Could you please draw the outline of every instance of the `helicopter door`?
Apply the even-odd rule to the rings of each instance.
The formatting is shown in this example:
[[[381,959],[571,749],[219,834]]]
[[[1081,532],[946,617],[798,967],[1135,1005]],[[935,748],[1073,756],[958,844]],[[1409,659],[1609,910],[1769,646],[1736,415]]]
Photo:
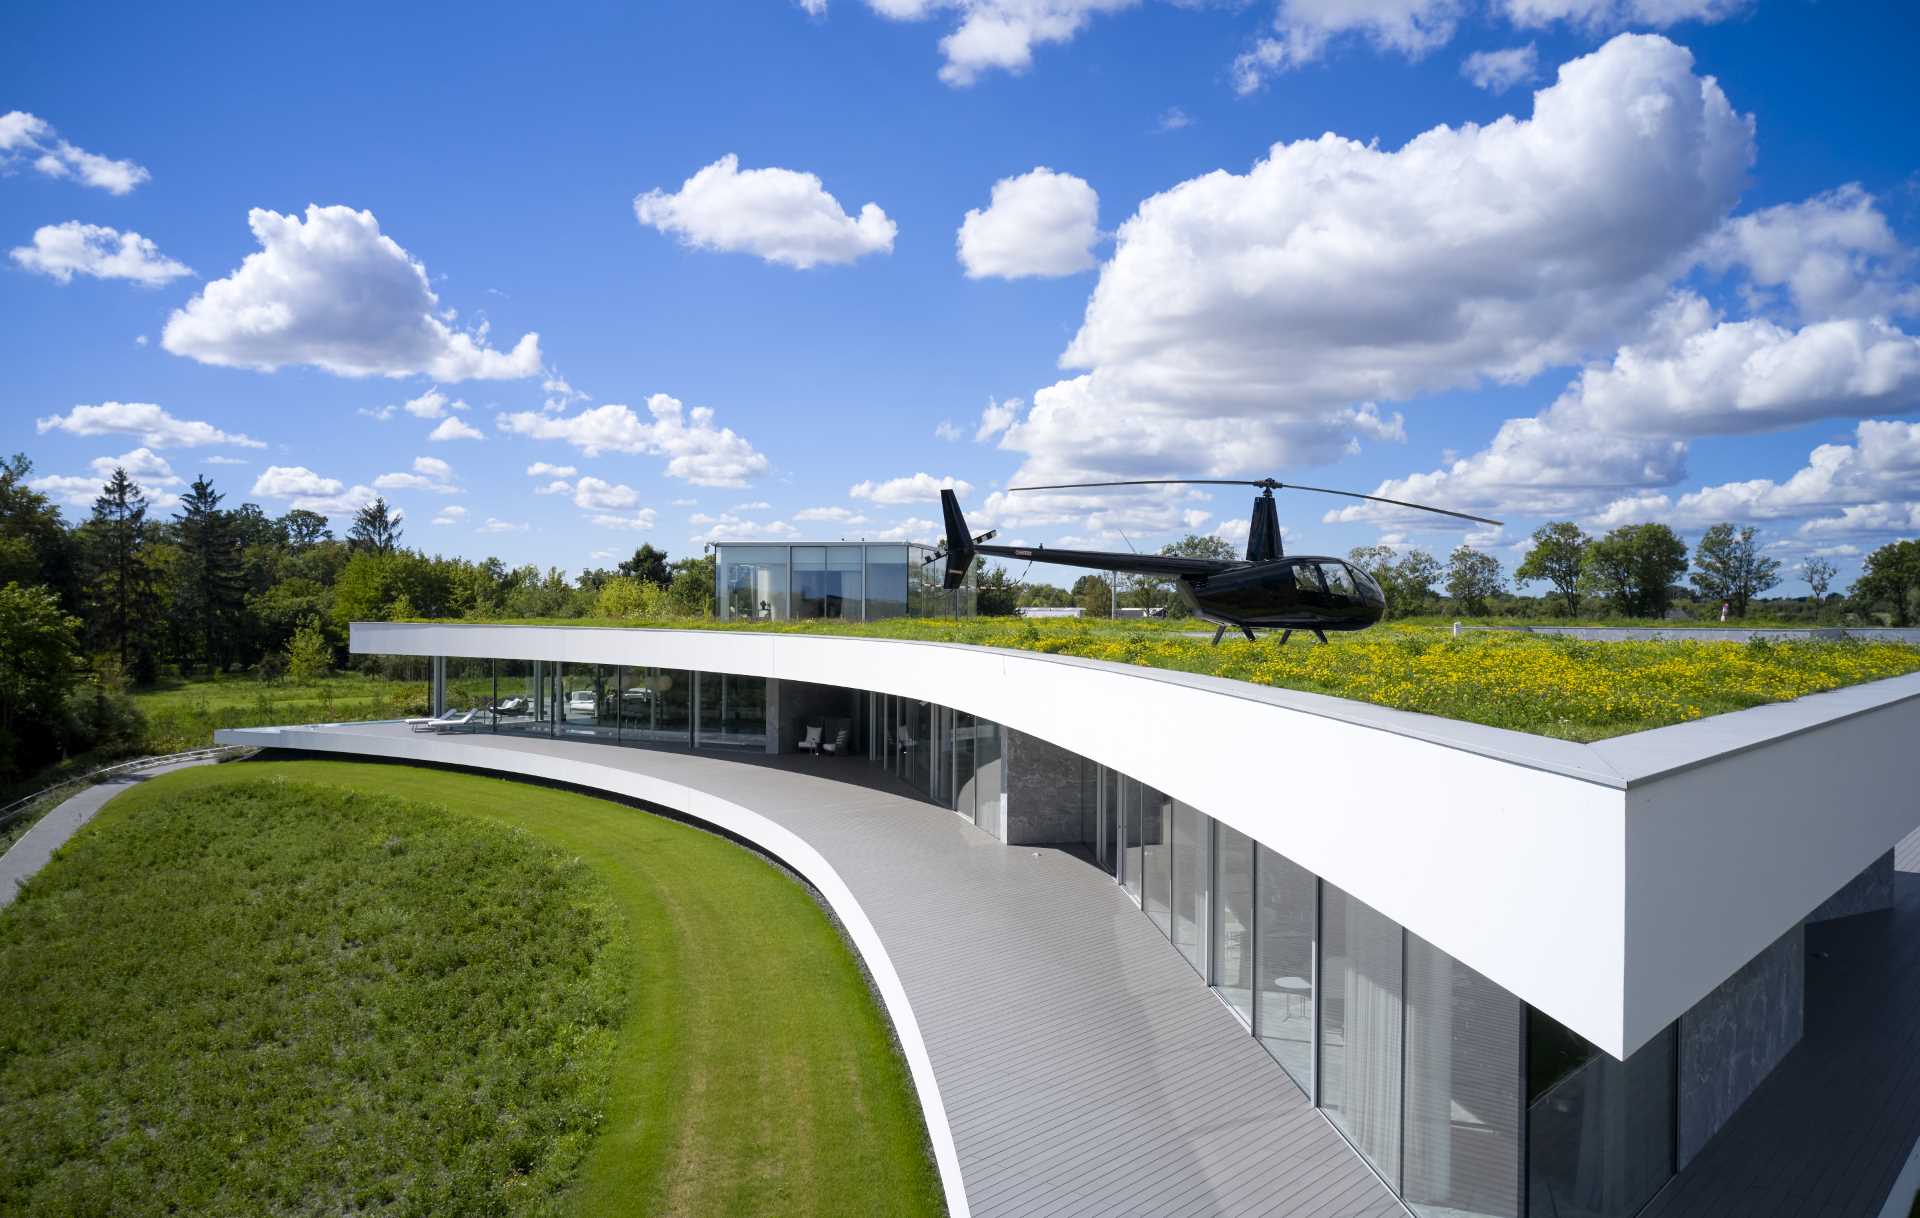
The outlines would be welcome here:
[[[1301,612],[1324,618],[1329,605],[1325,586],[1320,576],[1320,568],[1311,563],[1299,563],[1292,567],[1296,590],[1296,605]]]

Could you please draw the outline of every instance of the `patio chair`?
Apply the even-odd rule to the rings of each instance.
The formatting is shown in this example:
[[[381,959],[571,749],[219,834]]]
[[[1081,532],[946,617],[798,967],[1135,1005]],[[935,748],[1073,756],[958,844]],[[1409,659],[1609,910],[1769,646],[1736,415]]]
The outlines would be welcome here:
[[[822,727],[817,724],[807,727],[804,737],[799,741],[798,748],[802,751],[807,751],[818,757],[822,746]]]
[[[848,754],[851,749],[851,730],[843,727],[836,732],[833,740],[822,746],[827,754],[843,756]]]
[[[460,712],[449,711],[445,716],[429,720],[425,725],[413,730],[424,730],[439,733],[454,731],[471,724],[477,713],[474,709]]]

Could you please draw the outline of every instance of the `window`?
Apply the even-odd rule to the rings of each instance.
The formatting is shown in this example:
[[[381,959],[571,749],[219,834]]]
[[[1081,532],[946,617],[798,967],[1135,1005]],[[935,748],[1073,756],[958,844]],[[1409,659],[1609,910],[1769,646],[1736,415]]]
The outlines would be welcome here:
[[[1138,781],[1113,771],[1112,779],[1122,810],[1124,848],[1122,852],[1123,885],[1127,893],[1137,905],[1143,902],[1142,884],[1143,790]]]
[[[1389,1183],[1400,1181],[1401,1086],[1403,1018],[1402,987],[1402,930],[1399,925],[1333,885],[1323,881],[1321,925],[1322,962],[1320,1103],[1325,1112]]]
[[[1346,565],[1338,563],[1321,563],[1319,570],[1328,590],[1334,595],[1348,597],[1358,597],[1358,592]]]
[[[1225,824],[1217,822],[1212,941],[1213,958],[1212,981],[1233,1010],[1250,1024],[1253,1018],[1254,940],[1254,845],[1250,838]]]
[[[1313,564],[1303,563],[1292,567],[1297,590],[1301,595],[1316,598],[1320,597],[1324,592],[1318,573],[1320,568]]]
[[[907,613],[907,548],[903,545],[870,545],[865,548],[866,570],[866,616],[870,621],[903,616]]]
[[[788,618],[788,546],[739,546],[718,547],[722,617],[727,620],[775,620]]]
[[[1517,997],[1408,931],[1406,937],[1406,1081],[1404,1198],[1416,1213],[1441,1218],[1518,1218],[1522,1108],[1520,1058],[1523,1006]]]
[[[950,776],[951,807],[977,823],[976,769],[974,755],[975,717],[964,712],[952,711],[947,714],[949,725],[945,762]]]
[[[793,588],[793,616],[802,619],[860,619],[862,610],[863,556],[860,546],[795,546],[792,550]]]
[[[1141,840],[1142,848],[1143,907],[1157,926],[1171,938],[1172,876],[1172,830],[1170,801],[1158,791],[1142,786],[1143,827]]]
[[[1255,925],[1256,1032],[1263,1046],[1311,1097],[1314,1016],[1313,987],[1318,884],[1313,874],[1264,846],[1255,846],[1258,909]]]
[[[698,728],[695,743],[700,747],[764,749],[766,743],[765,678],[703,672],[698,674]]]
[[[1543,1218],[1624,1218],[1637,1212],[1673,1173],[1674,1130],[1675,1036],[1671,1025],[1622,1063],[1599,1051],[1549,1017],[1529,1008],[1528,1196],[1528,1213]]]
[[[1180,801],[1170,801],[1174,824],[1172,941],[1203,979],[1208,975],[1209,892],[1212,870],[1212,819]]]

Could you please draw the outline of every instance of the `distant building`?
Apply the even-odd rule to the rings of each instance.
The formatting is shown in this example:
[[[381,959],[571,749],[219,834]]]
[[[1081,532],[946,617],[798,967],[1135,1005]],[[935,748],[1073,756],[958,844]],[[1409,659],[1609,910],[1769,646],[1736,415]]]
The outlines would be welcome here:
[[[1122,618],[1164,618],[1168,615],[1165,607],[1121,607],[1117,609],[1116,616]]]
[[[744,621],[831,619],[866,621],[897,617],[974,617],[977,575],[970,571],[963,586],[950,592],[942,587],[947,562],[931,546],[917,543],[828,543],[729,541],[715,543],[717,618]]]
[[[1016,608],[1015,613],[1024,618],[1079,618],[1084,616],[1084,609],[1077,606],[1025,606]]]

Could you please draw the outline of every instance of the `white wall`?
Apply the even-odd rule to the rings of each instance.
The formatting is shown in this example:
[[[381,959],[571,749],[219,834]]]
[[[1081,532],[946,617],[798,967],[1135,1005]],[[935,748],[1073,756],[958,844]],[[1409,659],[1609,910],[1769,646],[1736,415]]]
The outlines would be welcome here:
[[[1122,771],[1239,829],[1361,899],[1615,1055],[1623,1058],[1722,981],[1920,821],[1914,805],[1913,743],[1920,740],[1920,676],[1584,746],[1312,695],[1132,666],[956,645],[751,632],[374,623],[353,626],[354,652],[558,660],[699,669],[842,685],[938,702],[1008,725]],[[1811,732],[1829,712],[1849,718]]]

